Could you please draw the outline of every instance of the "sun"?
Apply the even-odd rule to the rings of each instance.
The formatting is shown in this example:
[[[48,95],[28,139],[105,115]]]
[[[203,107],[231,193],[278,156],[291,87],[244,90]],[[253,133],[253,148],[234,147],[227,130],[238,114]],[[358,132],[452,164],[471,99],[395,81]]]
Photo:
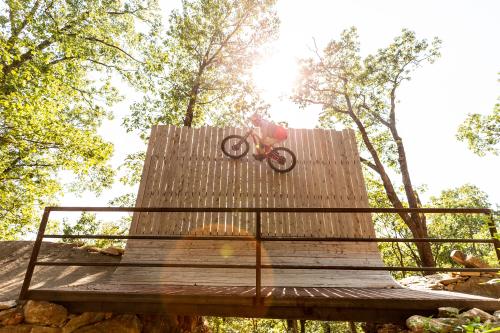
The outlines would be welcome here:
[[[254,66],[252,73],[253,79],[256,86],[265,99],[271,102],[277,99],[282,99],[288,97],[292,92],[293,86],[298,72],[298,68],[296,60],[288,55],[284,50],[278,50],[262,60]]]

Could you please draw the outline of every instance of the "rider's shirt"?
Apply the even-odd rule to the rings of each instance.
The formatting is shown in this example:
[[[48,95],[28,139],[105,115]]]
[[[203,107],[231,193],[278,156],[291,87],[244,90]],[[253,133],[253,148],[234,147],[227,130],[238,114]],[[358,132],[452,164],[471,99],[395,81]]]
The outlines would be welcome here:
[[[261,129],[262,136],[263,138],[268,137],[276,139],[280,141],[286,140],[287,136],[287,130],[282,126],[278,125],[266,120],[262,119],[259,126]]]

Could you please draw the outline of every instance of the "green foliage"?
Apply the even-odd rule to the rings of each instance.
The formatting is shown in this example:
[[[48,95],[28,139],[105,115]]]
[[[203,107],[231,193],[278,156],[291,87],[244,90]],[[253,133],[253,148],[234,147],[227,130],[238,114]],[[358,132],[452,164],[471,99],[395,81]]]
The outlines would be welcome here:
[[[140,0],[110,1],[85,0],[81,1],[10,0],[2,7],[0,16],[0,238],[7,239],[26,233],[38,218],[38,207],[48,205],[62,188],[58,176],[61,171],[66,170],[73,173],[78,181],[71,187],[77,191],[90,190],[98,192],[112,183],[113,171],[107,164],[113,150],[112,145],[101,138],[96,132],[103,120],[110,118],[109,107],[120,99],[117,91],[111,84],[112,73],[128,74],[139,62],[129,49],[140,50],[145,36],[137,32],[136,23],[141,20],[152,20],[147,7],[155,4]]]
[[[233,332],[250,333],[270,333],[274,332],[279,333],[287,331],[286,320],[274,319],[257,319],[212,317],[206,317],[209,326],[214,333],[229,333]],[[328,322],[307,320],[305,326],[305,332],[318,333],[328,333],[332,332],[339,333],[348,333],[352,332],[347,322]]]
[[[473,322],[475,323],[471,323],[461,326],[463,327],[459,328],[463,330],[460,332],[469,333],[489,333],[498,332],[500,331],[500,327],[492,328],[491,329],[489,324],[483,324],[479,322]]]
[[[429,230],[430,237],[471,239],[478,238],[491,238],[488,228],[488,221],[489,217],[483,215],[473,214],[434,214],[430,217]],[[431,207],[453,208],[476,207],[490,208],[490,204],[486,193],[482,191],[476,186],[470,184],[466,184],[458,188],[442,191],[439,197],[431,197],[430,202]],[[493,246],[490,244],[436,243],[433,249],[438,263],[444,267],[453,265],[453,261],[449,257],[451,250],[456,249],[460,250],[465,253],[474,255],[490,261],[494,266],[496,262],[496,257]]]
[[[397,90],[403,82],[411,79],[411,73],[426,62],[432,63],[439,55],[440,40],[436,38],[430,43],[426,39],[418,40],[414,32],[405,30],[389,45],[362,59],[360,55],[359,39],[356,28],[350,28],[342,32],[339,40],[332,40],[322,52],[316,49],[316,57],[301,60],[301,76],[292,99],[302,107],[312,104],[319,104],[323,109],[320,119],[321,125],[328,128],[334,127],[336,123],[341,123],[347,127],[358,127],[357,120],[362,124],[368,138],[383,163],[399,173],[402,171],[398,159],[396,120],[396,98]],[[366,140],[360,136],[358,141],[364,153],[372,154],[366,145]],[[374,160],[370,159],[371,164],[375,164]]]
[[[487,239],[491,238],[487,225],[489,216],[474,214],[428,214],[428,229],[430,237],[441,238],[457,238],[466,239],[483,238]],[[431,197],[428,206],[438,208],[490,207],[487,194],[474,185],[466,184],[456,188],[442,191],[439,196]],[[497,261],[493,246],[488,244],[450,243],[433,243],[432,249],[438,267],[451,267],[453,263],[449,256],[451,251],[455,249],[483,258],[494,265]],[[409,267],[418,266],[419,257],[415,245],[411,243],[380,243],[379,247],[385,264],[389,266],[404,266]],[[411,233],[400,217],[394,214],[373,214],[377,237],[384,237],[411,238]],[[367,174],[365,176],[368,192],[370,207],[387,207],[389,203],[382,185]],[[404,277],[409,273],[393,273],[398,278]],[[423,192],[423,187],[418,192]]]
[[[457,137],[460,141],[464,141],[468,144],[468,148],[478,155],[483,156],[490,152],[495,155],[499,155],[500,151],[499,145],[500,141],[500,103],[497,103],[494,108],[493,112],[489,115],[473,114],[469,114],[468,117],[458,129]]]
[[[123,218],[117,221],[102,221],[97,219],[95,214],[83,212],[75,224],[71,223],[66,220],[63,220],[62,231],[64,235],[94,235],[98,234],[109,235],[126,235],[129,229],[130,219],[128,218]],[[121,240],[95,239],[63,238],[62,242],[86,244],[99,247],[101,248],[109,246],[124,246],[125,242]]]
[[[262,45],[275,36],[277,31],[278,19],[272,8],[276,0],[183,0],[181,10],[174,10],[169,16],[169,28],[165,36],[158,37],[154,45],[148,49],[147,60],[148,66],[143,66],[143,71],[134,76],[135,86],[144,91],[145,97],[142,103],[136,104],[130,117],[124,121],[128,130],[139,130],[143,137],[147,137],[151,125],[159,123],[191,126],[200,126],[208,122],[214,125],[228,124],[237,119],[239,114],[258,110],[264,107],[252,87],[249,72],[258,56]]]
[[[393,266],[416,267],[420,265],[420,260],[417,249],[414,243],[395,243],[386,242],[378,244],[385,266]],[[398,238],[411,238],[412,234],[402,219],[397,214],[380,213],[378,214],[372,214],[374,224],[377,237]],[[374,178],[370,173],[365,172],[365,180],[368,193],[369,202],[369,206],[377,208],[389,207],[391,204],[388,199],[382,184]],[[410,274],[409,272],[391,272],[395,278],[403,278]]]

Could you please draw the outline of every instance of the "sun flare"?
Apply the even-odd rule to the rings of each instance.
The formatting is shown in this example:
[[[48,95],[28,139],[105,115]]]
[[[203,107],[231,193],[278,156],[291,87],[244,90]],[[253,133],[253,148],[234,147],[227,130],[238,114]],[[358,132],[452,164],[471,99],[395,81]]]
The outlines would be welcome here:
[[[274,99],[287,97],[291,94],[298,70],[297,64],[295,60],[287,55],[285,51],[279,51],[266,58],[255,66],[252,73],[255,85],[259,89],[266,99]]]

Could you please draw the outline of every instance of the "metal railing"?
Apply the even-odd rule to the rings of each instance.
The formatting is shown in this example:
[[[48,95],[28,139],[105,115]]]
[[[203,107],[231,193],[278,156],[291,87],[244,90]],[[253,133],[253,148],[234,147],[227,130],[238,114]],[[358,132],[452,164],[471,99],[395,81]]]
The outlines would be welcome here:
[[[498,272],[500,268],[448,268],[426,267],[378,266],[314,265],[282,265],[262,264],[261,259],[262,241],[324,241],[347,242],[374,242],[449,243],[478,243],[493,244],[500,264],[500,242],[493,216],[494,212],[490,209],[478,208],[406,208],[402,209],[390,208],[248,208],[175,208],[153,207],[46,207],[44,211],[19,298],[23,300],[27,299],[32,277],[36,266],[99,266],[130,267],[170,267],[209,268],[227,268],[256,269],[256,300],[261,299],[261,269],[324,269],[347,270],[392,271],[449,272]],[[463,214],[483,214],[488,216],[488,226],[492,239],[465,239],[449,238],[445,239],[429,238],[385,238],[369,237],[365,238],[345,237],[270,237],[262,236],[262,213],[398,213]],[[38,261],[38,257],[43,238],[88,239],[116,239],[161,240],[201,240],[256,241],[255,265],[204,264],[143,263],[139,262],[116,263],[106,262],[46,261]],[[46,226],[51,212],[123,212],[148,213],[254,213],[256,222],[255,231],[255,236],[188,236],[174,235],[170,236],[150,235],[131,235],[127,236],[97,235],[45,235]]]

